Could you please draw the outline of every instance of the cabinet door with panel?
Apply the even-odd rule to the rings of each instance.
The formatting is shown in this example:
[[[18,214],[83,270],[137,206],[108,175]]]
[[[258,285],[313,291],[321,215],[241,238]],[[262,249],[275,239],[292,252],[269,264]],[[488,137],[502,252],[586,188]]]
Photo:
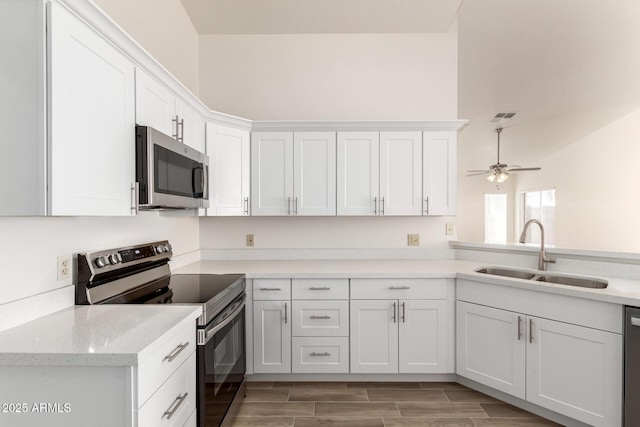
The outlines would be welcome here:
[[[457,373],[462,376],[523,399],[525,398],[525,339],[524,328],[525,316],[514,312],[458,301],[456,305],[457,318],[456,323],[456,344]]]
[[[251,191],[252,215],[278,216],[291,215],[293,211],[293,132],[253,132],[251,136]]]
[[[526,396],[528,401],[594,426],[621,426],[622,379],[623,345],[622,335],[561,322],[534,317],[527,317],[527,327],[529,335],[527,343]]]
[[[447,328],[447,302],[443,300],[399,300],[399,316],[398,320],[399,330],[399,361],[398,372],[403,373],[448,373]]]
[[[414,215],[418,216],[422,214],[422,132],[380,132],[380,175],[379,214],[384,215]]]
[[[253,301],[253,315],[254,343],[253,347],[254,357],[254,373],[291,373],[291,304],[287,301]]]
[[[135,98],[135,103],[136,123],[139,125],[152,127],[161,132],[173,137],[177,137],[176,108],[176,97],[171,91],[140,68],[136,68],[135,73],[135,83],[136,87]]]
[[[457,167],[457,133],[453,131],[432,131],[423,133],[423,215],[456,215]]]
[[[210,206],[207,211],[207,215],[214,216],[246,216],[250,214],[250,200],[249,196],[250,178],[250,132],[220,125],[208,123],[206,129],[207,140],[206,151],[210,159],[209,177],[210,201]]]
[[[50,11],[50,77],[49,202],[49,213],[55,215],[132,215],[132,186],[135,180],[134,83],[134,65],[113,46],[59,3],[49,3]]]
[[[398,304],[396,300],[351,300],[350,305],[351,318],[350,324],[351,356],[351,373],[398,373],[398,328],[397,324]]]
[[[377,215],[379,211],[379,169],[380,141],[378,132],[338,132],[337,137],[337,215],[361,215],[366,216]]]
[[[294,137],[294,177],[293,184],[294,190],[293,194],[294,200],[293,210],[295,215],[312,215],[323,216],[336,214],[336,134],[332,132],[295,132]]]
[[[179,139],[185,144],[201,152],[205,152],[205,123],[203,118],[196,110],[180,99],[176,97],[175,112],[179,119]]]

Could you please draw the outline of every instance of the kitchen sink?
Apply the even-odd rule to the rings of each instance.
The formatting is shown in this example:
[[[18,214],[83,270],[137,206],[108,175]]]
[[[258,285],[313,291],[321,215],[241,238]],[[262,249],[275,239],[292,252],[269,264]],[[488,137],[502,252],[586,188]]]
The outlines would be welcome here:
[[[535,277],[533,280],[550,283],[581,287],[599,289],[603,289],[608,286],[608,282],[602,279],[581,277],[564,275],[546,274],[542,274]]]
[[[528,270],[515,269],[504,267],[484,267],[474,270],[479,273],[527,280],[549,283],[597,289],[603,289],[608,286],[608,282],[602,279],[550,273],[539,271],[536,272]]]
[[[524,279],[533,279],[537,274],[530,271],[524,270],[515,269],[498,267],[484,267],[474,271],[485,274],[501,276],[513,278]]]

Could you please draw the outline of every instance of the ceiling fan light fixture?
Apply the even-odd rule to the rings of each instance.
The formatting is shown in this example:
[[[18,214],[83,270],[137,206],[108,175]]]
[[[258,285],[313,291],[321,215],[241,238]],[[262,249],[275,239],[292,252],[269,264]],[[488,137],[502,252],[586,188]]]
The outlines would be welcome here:
[[[502,170],[497,176],[496,182],[497,181],[498,183],[502,183],[509,179],[509,175],[506,171]]]
[[[492,183],[496,182],[497,178],[497,175],[495,174],[491,174],[485,178]]]

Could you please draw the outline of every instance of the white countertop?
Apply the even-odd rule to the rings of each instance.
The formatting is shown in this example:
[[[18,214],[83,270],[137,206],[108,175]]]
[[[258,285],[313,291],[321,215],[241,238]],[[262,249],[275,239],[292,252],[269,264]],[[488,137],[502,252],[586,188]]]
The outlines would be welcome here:
[[[174,274],[210,274],[245,273],[248,278],[401,278],[420,278],[439,277],[475,280],[494,284],[582,298],[625,305],[640,306],[640,280],[634,280],[603,276],[596,277],[609,281],[608,287],[604,289],[593,289],[501,277],[477,273],[473,270],[483,266],[500,264],[493,264],[456,260],[324,260],[320,261],[298,260],[254,260],[228,261],[201,261],[187,265],[174,271]],[[576,276],[580,274],[567,273]]]
[[[37,319],[0,333],[0,365],[25,366],[29,365],[66,366],[122,366],[137,365],[138,361],[153,349],[154,342],[167,333],[185,326],[189,322],[193,323],[195,332],[195,320],[202,312],[201,305],[92,305],[90,306],[75,306]]]

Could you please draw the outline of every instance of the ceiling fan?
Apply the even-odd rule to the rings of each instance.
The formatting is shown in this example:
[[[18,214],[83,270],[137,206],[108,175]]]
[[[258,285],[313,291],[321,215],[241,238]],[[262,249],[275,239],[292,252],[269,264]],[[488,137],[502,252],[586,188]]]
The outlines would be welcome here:
[[[496,128],[497,138],[497,160],[496,164],[490,165],[487,170],[467,170],[468,174],[467,177],[485,174],[489,174],[486,179],[493,183],[501,183],[506,181],[509,177],[509,172],[528,171],[537,171],[542,169],[539,167],[524,167],[514,166],[509,169],[509,165],[500,162],[500,135],[504,128]]]

